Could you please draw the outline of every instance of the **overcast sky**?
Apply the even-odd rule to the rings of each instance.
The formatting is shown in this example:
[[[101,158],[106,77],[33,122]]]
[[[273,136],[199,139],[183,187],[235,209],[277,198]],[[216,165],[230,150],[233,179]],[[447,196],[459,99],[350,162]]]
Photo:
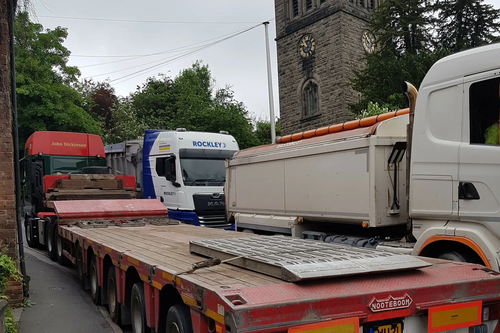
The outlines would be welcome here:
[[[189,0],[183,1],[153,0],[140,1],[124,0],[33,0],[35,19],[46,28],[67,27],[69,35],[64,45],[72,52],[69,63],[79,67],[83,78],[93,78],[99,82],[109,78],[118,95],[125,96],[132,92],[149,77],[162,73],[175,77],[182,69],[190,67],[197,59],[208,65],[219,87],[231,85],[237,100],[244,103],[257,119],[269,119],[269,106],[265,30],[262,22],[269,21],[269,38],[275,110],[275,114],[279,116],[276,48],[275,37],[274,0]],[[488,0],[484,1],[500,9],[500,0]]]

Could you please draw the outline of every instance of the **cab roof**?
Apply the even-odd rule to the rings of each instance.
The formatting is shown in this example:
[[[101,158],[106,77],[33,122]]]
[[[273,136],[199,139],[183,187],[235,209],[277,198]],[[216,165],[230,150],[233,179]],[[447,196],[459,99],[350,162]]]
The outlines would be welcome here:
[[[40,131],[32,134],[27,140],[25,146],[26,156],[39,154],[48,155],[73,156],[94,156],[105,157],[104,147],[100,136],[92,134],[51,131]]]

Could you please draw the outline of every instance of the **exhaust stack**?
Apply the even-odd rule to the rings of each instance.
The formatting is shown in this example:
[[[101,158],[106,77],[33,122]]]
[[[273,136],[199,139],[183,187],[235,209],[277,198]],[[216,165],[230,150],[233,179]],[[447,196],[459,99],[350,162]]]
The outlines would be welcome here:
[[[409,104],[409,123],[407,126],[407,144],[406,167],[406,188],[407,200],[409,200],[410,190],[410,169],[411,163],[412,141],[413,131],[414,115],[416,103],[418,92],[416,88],[410,83],[405,81],[402,85],[402,89],[408,98]],[[409,201],[407,206],[409,209]]]

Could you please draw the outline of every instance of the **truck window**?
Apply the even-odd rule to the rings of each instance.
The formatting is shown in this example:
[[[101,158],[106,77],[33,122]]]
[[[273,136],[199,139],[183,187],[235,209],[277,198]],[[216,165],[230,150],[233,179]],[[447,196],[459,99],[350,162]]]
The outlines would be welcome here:
[[[164,177],[165,175],[165,162],[167,161],[168,157],[163,157],[161,158],[157,158],[156,161],[156,167],[155,169],[158,176]]]
[[[161,157],[156,159],[156,165],[155,169],[158,176],[163,177],[170,181],[175,181],[175,159],[169,156],[170,157]]]
[[[500,108],[500,79],[496,78],[475,83],[471,85],[469,92],[470,108],[470,144],[484,144],[499,145],[499,130]]]
[[[76,173],[76,172],[84,167],[88,166],[88,160],[86,157],[74,156],[76,157],[70,156],[53,156],[51,159],[51,166],[52,164],[51,170],[46,170],[51,172],[50,174],[56,175],[72,173]]]

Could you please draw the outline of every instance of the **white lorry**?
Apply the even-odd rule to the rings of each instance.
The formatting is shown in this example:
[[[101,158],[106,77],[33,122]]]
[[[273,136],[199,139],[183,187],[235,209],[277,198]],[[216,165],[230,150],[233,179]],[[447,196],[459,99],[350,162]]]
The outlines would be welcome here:
[[[485,144],[485,130],[491,126],[498,126],[500,105],[500,44],[492,44],[452,55],[440,60],[430,69],[417,92],[411,85],[405,84],[405,89],[410,101],[409,109],[381,115],[281,137],[277,144],[252,148],[238,152],[226,165],[226,204],[227,216],[234,220],[238,230],[260,233],[279,233],[359,246],[382,248],[425,256],[480,263],[498,271],[500,266],[500,145]]]
[[[225,215],[223,185],[225,181],[225,170],[224,161],[232,156],[239,149],[236,140],[226,132],[217,133],[195,132],[189,132],[184,129],[178,129],[174,131],[146,130],[143,139],[126,141],[121,143],[105,146],[105,150],[108,167],[117,173],[135,176],[138,183],[137,188],[140,197],[147,199],[158,198],[168,209],[170,218],[186,223],[201,226],[232,229],[232,224],[227,222]]]

